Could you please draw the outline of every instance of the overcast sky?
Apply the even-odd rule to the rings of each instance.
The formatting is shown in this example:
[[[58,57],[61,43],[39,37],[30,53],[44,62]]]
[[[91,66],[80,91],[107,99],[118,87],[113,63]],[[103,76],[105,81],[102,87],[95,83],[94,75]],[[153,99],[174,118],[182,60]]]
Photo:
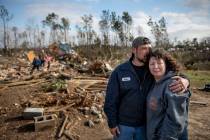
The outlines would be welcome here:
[[[33,22],[41,27],[41,22],[49,13],[54,12],[61,17],[68,17],[72,26],[74,26],[81,21],[81,17],[85,14],[92,14],[94,18],[94,29],[98,32],[98,23],[102,10],[108,10],[117,12],[117,14],[121,15],[123,11],[129,12],[133,19],[133,31],[136,35],[137,31],[137,27],[141,27],[145,36],[152,37],[150,27],[146,26],[150,15],[156,22],[163,16],[166,18],[169,36],[172,41],[175,37],[179,40],[187,39],[191,39],[195,37],[200,38],[210,36],[210,0],[111,0],[47,0],[0,0],[0,5],[4,5],[12,15],[15,15],[10,23],[10,26],[16,26],[21,29],[24,29],[28,23]],[[71,31],[73,35],[75,31],[74,27],[70,27],[73,29]],[[2,21],[0,21],[1,29],[2,27]]]

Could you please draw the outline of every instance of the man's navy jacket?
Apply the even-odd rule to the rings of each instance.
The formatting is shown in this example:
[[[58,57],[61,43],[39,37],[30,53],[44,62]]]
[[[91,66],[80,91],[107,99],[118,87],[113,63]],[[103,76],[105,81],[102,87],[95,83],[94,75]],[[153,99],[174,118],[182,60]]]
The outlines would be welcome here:
[[[141,82],[136,72],[131,63],[133,62],[129,61],[128,61],[118,66],[112,73],[109,79],[109,81],[107,87],[105,102],[104,107],[105,114],[107,115],[108,120],[108,124],[110,128],[113,128],[120,124],[122,125],[131,126],[141,126],[146,124],[146,97],[149,90],[152,85],[153,80],[151,75],[150,75],[148,70],[145,67],[144,77],[142,81]]]

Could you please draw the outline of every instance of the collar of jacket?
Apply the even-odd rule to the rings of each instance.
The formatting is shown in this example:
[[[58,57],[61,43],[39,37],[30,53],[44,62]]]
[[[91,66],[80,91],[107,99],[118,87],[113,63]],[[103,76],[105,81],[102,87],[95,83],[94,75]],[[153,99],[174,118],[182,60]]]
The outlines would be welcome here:
[[[120,67],[121,70],[131,71],[135,76],[138,80],[140,83],[140,80],[137,73],[136,72],[134,68],[131,63],[133,62],[130,60],[129,60],[125,62],[123,66],[124,67]],[[148,72],[147,70],[144,75],[145,76]],[[146,70],[146,69],[145,68],[145,70]]]

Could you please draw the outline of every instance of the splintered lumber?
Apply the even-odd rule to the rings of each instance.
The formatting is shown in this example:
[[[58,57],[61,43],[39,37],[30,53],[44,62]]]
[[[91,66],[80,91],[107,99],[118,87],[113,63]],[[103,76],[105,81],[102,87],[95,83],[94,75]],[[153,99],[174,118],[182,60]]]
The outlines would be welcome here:
[[[74,79],[83,80],[81,79],[88,80],[99,80],[106,81],[107,79],[108,78],[100,77],[88,77],[82,76],[80,77],[79,75],[78,77],[74,77]]]
[[[73,136],[74,135],[69,134],[71,133],[69,132],[66,130],[65,129],[64,134],[69,140],[75,140]]]
[[[49,112],[47,113],[52,112],[57,112],[65,110],[71,107],[77,103],[74,103],[76,102],[72,103],[68,105],[58,109],[53,109],[45,111],[45,112]]]
[[[68,115],[65,115],[65,119],[60,130],[59,135],[58,133],[58,138],[60,138],[63,133],[65,126],[68,120]]]
[[[81,104],[83,105],[81,106],[85,105],[86,99],[87,101],[88,93],[87,91],[86,94],[84,98],[85,99],[83,99]]]
[[[105,90],[106,89],[101,89],[93,88],[89,88],[85,90],[88,90],[86,91],[93,92],[100,92]]]
[[[94,80],[86,80],[84,81],[84,80],[79,82],[81,82],[81,86],[82,84],[84,89],[85,87],[85,89],[99,82],[100,81]]]
[[[48,83],[50,81],[41,81],[39,82],[30,84],[30,86],[34,86],[35,85],[43,83],[41,84],[45,83]]]
[[[72,123],[70,122],[69,121],[65,128],[65,130],[67,130],[71,127]]]
[[[0,87],[0,91],[2,91],[8,88],[7,86],[3,87]]]
[[[88,90],[102,90],[106,89],[107,85],[108,84],[102,83],[99,83],[92,85],[85,89]]]
[[[200,105],[207,106],[207,103],[206,102],[194,101],[190,101],[191,104],[195,104]]]
[[[72,78],[71,75],[63,72],[59,71],[59,74],[64,77],[70,79]]]
[[[64,133],[65,136],[70,140],[79,140],[80,136],[75,134],[71,134],[69,131],[65,130]]]
[[[106,87],[89,87],[87,88],[86,89],[86,90],[91,91],[100,91],[106,89]]]
[[[76,104],[77,103],[73,103],[71,104],[66,106],[60,109],[59,110],[59,111],[68,109],[69,108]]]
[[[85,90],[89,88],[89,90],[93,89],[93,90],[97,89],[96,90],[100,89],[98,90],[102,90],[106,88],[107,83],[107,79],[96,79],[92,78],[94,79],[73,79],[68,82],[68,87],[67,89],[68,93],[72,93],[74,90],[75,89],[79,87],[82,89],[86,89]]]
[[[65,129],[67,130],[71,130],[76,126],[78,125],[78,121],[77,120],[73,120],[72,123],[70,122],[67,124]]]
[[[42,82],[46,80],[43,79],[36,79],[38,80],[25,81],[21,81],[8,84],[4,84],[4,86],[11,87],[17,86],[28,85],[33,84],[38,82]]]

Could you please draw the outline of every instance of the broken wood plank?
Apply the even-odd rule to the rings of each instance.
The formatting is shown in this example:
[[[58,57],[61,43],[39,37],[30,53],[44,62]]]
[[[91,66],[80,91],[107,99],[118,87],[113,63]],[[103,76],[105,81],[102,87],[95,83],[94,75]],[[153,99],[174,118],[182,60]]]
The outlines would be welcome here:
[[[74,130],[74,126],[75,128],[78,124],[78,121],[76,120],[74,120],[72,124],[71,122],[70,124],[66,126],[66,130],[70,130],[70,132],[73,128]]]
[[[8,88],[8,86],[4,86],[6,87],[0,87],[0,91],[2,91]]]
[[[59,74],[64,77],[68,79],[71,79],[73,77],[71,75],[63,72],[59,71]]]
[[[86,90],[90,91],[94,91],[98,90],[99,91],[106,90],[106,88],[104,87],[90,87],[86,89]]]
[[[69,134],[71,133],[69,132],[66,130],[65,129],[64,134],[69,140],[75,140],[73,136],[74,135]]]
[[[105,91],[105,89],[99,89],[87,88],[86,90],[89,92],[95,92],[93,93]]]
[[[60,130],[59,135],[58,133],[58,138],[60,138],[63,133],[65,126],[68,120],[68,115],[65,115],[65,119]]]
[[[191,104],[195,104],[200,105],[207,106],[207,103],[206,102],[194,101],[190,101]]]
[[[84,98],[81,103],[82,106],[84,106],[86,101],[88,97],[88,92],[86,92],[86,94]]]
[[[80,136],[75,134],[71,134],[69,131],[65,130],[64,133],[65,136],[70,140],[79,140]]]
[[[101,77],[89,77],[81,76],[77,76],[79,77],[74,77],[74,79],[79,79],[80,80],[84,79],[97,80],[103,80],[104,81],[105,80],[106,82],[107,78]]]
[[[77,103],[71,103],[71,104],[58,109],[53,109],[45,111],[46,112],[50,113],[51,112],[57,112],[65,110],[71,107]]]
[[[39,82],[44,81],[46,80],[44,79],[35,79],[37,80],[25,81],[21,81],[8,84],[4,84],[3,86],[11,87],[18,86],[27,85]]]
[[[72,123],[70,122],[69,121],[65,128],[65,130],[67,130],[71,127]]]

